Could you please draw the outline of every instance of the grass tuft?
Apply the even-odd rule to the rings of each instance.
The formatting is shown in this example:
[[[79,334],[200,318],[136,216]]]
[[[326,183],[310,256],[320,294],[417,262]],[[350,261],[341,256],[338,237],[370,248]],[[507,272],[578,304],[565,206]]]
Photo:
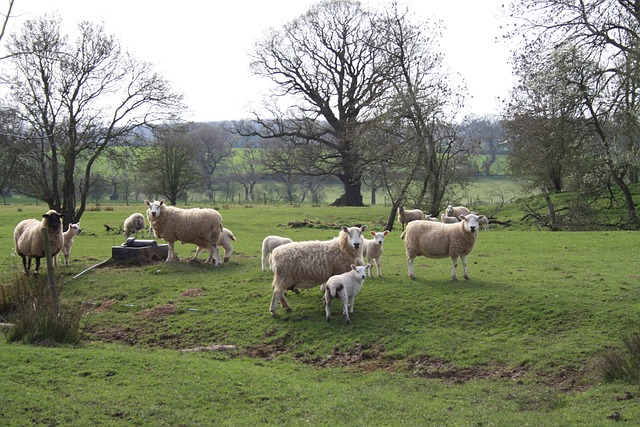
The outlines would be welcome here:
[[[637,382],[640,377],[640,332],[633,332],[622,337],[623,349],[611,349],[605,352],[601,357],[599,365],[602,376],[605,380],[610,382],[619,380],[632,383]]]

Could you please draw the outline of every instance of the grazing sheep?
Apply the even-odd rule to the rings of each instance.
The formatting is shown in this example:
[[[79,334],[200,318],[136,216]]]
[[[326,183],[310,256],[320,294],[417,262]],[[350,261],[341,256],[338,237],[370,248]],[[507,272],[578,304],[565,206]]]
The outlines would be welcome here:
[[[458,218],[454,217],[448,216],[445,214],[441,214],[441,217],[442,223],[450,224],[454,224],[459,222]]]
[[[466,280],[470,279],[467,272],[466,259],[473,249],[478,236],[479,225],[487,219],[481,215],[469,214],[460,218],[460,222],[456,224],[446,224],[438,222],[424,221],[415,221],[408,225],[406,230],[402,233],[401,238],[405,240],[405,245],[408,262],[408,273],[411,278],[415,279],[413,263],[415,257],[421,255],[430,258],[444,258],[450,255],[453,265],[451,280],[457,281],[456,271],[459,257],[461,258],[464,272],[464,276]]]
[[[205,208],[183,209],[166,205],[163,200],[151,202],[145,199],[145,203],[148,207],[147,216],[152,226],[156,236],[168,242],[169,248],[167,262],[176,260],[174,245],[175,241],[194,244],[200,248],[208,250],[210,254],[205,263],[212,263],[215,255],[215,266],[221,265],[218,247],[218,242],[223,229],[221,215],[214,209]],[[200,251],[196,251],[194,261]]]
[[[294,242],[279,246],[272,251],[271,258],[271,267],[274,272],[273,285],[273,294],[270,306],[270,311],[275,318],[278,301],[286,311],[292,310],[284,297],[286,291],[301,288],[309,288],[327,281],[331,276],[349,271],[351,264],[357,264],[362,258],[362,232],[366,231],[367,225],[359,227],[349,227],[343,226],[338,236],[328,241],[314,241]]]
[[[371,240],[363,239],[363,260],[365,257],[368,263],[371,267],[375,262],[378,277],[382,277],[380,259],[381,261],[381,255],[383,251],[383,244],[385,236],[389,234],[388,229],[383,232],[377,232],[371,231],[370,234],[374,237]],[[369,277],[372,277],[372,267],[368,271]]]
[[[402,204],[398,208],[398,219],[402,226],[402,230],[404,231],[406,224],[412,221],[417,220],[424,220],[425,216],[423,212],[419,209],[409,210],[405,210]]]
[[[67,231],[63,232],[63,245],[61,251],[65,259],[65,266],[69,266],[69,258],[71,249],[73,244],[73,240],[74,236],[82,232],[79,223],[74,224],[70,224]],[[57,256],[53,260],[55,268],[58,265]]]
[[[41,258],[45,257],[44,240],[42,230],[47,230],[52,257],[56,256],[63,246],[63,226],[62,222],[65,215],[57,213],[55,210],[50,210],[43,215],[43,220],[32,219],[27,219],[19,222],[14,230],[13,235],[16,253],[22,258],[25,274],[28,275],[31,265],[32,258],[36,259],[34,275],[37,275],[40,265]]]
[[[463,206],[456,206],[448,205],[445,211],[446,216],[450,217],[459,218],[461,214],[462,215],[467,215],[471,213],[472,213],[469,209]]]
[[[294,242],[289,238],[272,235],[264,238],[262,244],[262,260],[261,258],[262,271],[266,271],[265,264],[265,260],[270,270],[272,270],[271,263],[271,254],[276,247],[289,243]]]
[[[355,296],[356,297],[361,289],[368,270],[370,270],[371,265],[361,266],[350,265],[351,270],[345,273],[331,276],[328,280],[326,284],[320,287],[325,292],[323,299],[325,306],[326,319],[329,323],[331,314],[330,303],[332,298],[338,298],[342,301],[343,312],[346,322],[350,324],[351,322],[349,314],[353,314]]]
[[[236,239],[232,232],[228,228],[223,228],[218,241],[218,246],[223,248],[225,251],[225,255],[222,262],[228,262],[230,258],[233,251],[233,247],[232,246],[231,241],[235,241]],[[206,249],[197,246],[196,253],[194,258],[197,258],[199,252]]]
[[[143,215],[139,213],[134,213],[127,217],[124,222],[122,229],[124,234],[127,239],[131,234],[135,234],[137,237],[137,232],[142,229],[142,237],[144,237],[145,224],[145,220]]]
[[[430,214],[426,216],[425,215],[425,220],[432,221],[436,221],[437,223],[438,219],[436,216],[433,216]]]

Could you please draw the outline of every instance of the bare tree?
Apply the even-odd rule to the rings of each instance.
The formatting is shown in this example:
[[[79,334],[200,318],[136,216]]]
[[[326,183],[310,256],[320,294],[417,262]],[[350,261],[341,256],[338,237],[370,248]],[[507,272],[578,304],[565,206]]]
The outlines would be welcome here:
[[[50,208],[66,214],[65,222],[77,222],[83,214],[92,185],[92,169],[98,158],[117,145],[128,144],[132,134],[142,127],[169,119],[181,110],[181,97],[173,93],[167,81],[153,71],[151,64],[138,61],[125,52],[114,37],[105,33],[103,27],[89,22],[79,22],[77,40],[71,41],[60,29],[60,18],[43,17],[25,22],[20,32],[12,36],[8,44],[13,72],[4,76],[4,82],[9,83],[11,88],[10,98],[25,126],[25,138],[20,142],[24,152],[21,168],[25,173],[18,190],[24,194],[45,201]]]
[[[376,16],[361,3],[349,0],[321,1],[312,7],[308,12],[280,29],[269,32],[256,46],[252,63],[253,72],[270,80],[275,84],[274,99],[282,103],[291,100],[291,104],[284,108],[270,100],[266,110],[270,117],[255,112],[256,122],[261,127],[245,126],[238,131],[246,135],[257,135],[268,138],[280,138],[299,145],[315,144],[323,148],[315,167],[326,176],[336,176],[343,184],[344,194],[340,199],[340,204],[362,206],[361,187],[365,160],[361,154],[367,142],[360,138],[369,122],[375,119],[374,106],[382,100],[389,88],[389,80],[393,75],[394,68],[380,42],[382,38],[378,32],[383,28],[375,24]]]
[[[235,135],[225,130],[224,126],[220,124],[193,124],[190,132],[190,136],[196,144],[195,158],[201,169],[204,184],[209,200],[213,200],[213,195],[215,188],[214,183],[215,181],[214,176],[220,164],[226,159],[230,158],[233,152],[233,148]]]
[[[241,149],[241,153],[240,155],[241,161],[238,165],[234,165],[235,177],[236,181],[240,183],[244,189],[244,202],[255,202],[255,187],[259,180],[263,175],[260,170],[261,158],[261,149],[255,144],[250,144],[250,145]]]

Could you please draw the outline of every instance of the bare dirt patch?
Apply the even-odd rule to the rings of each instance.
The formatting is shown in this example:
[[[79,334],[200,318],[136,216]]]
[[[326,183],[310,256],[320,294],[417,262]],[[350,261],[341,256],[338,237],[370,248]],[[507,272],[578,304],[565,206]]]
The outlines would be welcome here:
[[[181,297],[195,298],[196,297],[204,296],[205,294],[204,290],[201,288],[189,288],[191,289],[187,289],[180,294]]]
[[[150,309],[144,310],[136,314],[137,317],[145,319],[154,320],[152,321],[160,320],[166,317],[175,313],[176,311],[175,305],[171,304],[165,304],[163,305],[157,306]]]

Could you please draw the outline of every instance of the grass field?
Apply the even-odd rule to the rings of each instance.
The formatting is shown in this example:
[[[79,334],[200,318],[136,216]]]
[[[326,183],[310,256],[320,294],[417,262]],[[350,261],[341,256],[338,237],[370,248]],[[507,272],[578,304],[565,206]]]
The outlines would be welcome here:
[[[620,346],[623,334],[640,330],[640,266],[636,254],[640,238],[637,232],[585,232],[563,233],[515,231],[497,228],[482,232],[468,263],[472,281],[450,282],[451,260],[416,259],[416,281],[409,280],[403,244],[398,228],[387,237],[382,262],[384,277],[367,279],[358,298],[352,324],[347,326],[338,311],[330,323],[326,323],[319,290],[311,289],[286,296],[293,310],[274,320],[268,312],[272,274],[260,270],[260,244],[264,235],[277,234],[300,240],[333,238],[339,225],[365,224],[378,231],[387,223],[388,207],[349,208],[248,206],[220,208],[225,224],[237,236],[231,261],[219,268],[187,261],[131,266],[110,264],[78,274],[111,256],[111,247],[123,242],[123,236],[107,233],[102,224],[119,225],[131,212],[145,210],[142,205],[87,212],[81,222],[83,233],[75,239],[71,266],[59,268],[63,303],[88,308],[82,327],[88,341],[81,347],[50,348],[0,342],[1,426],[45,425],[400,425],[504,426],[517,424],[538,426],[607,425],[615,420],[632,425],[640,423],[639,384],[603,381],[599,364],[602,353]],[[12,254],[11,232],[18,220],[42,215],[44,206],[0,206],[0,276],[5,284],[20,274],[20,260]],[[177,245],[178,255],[185,259],[193,253],[193,245]],[[314,227],[290,228],[288,222],[309,220]]]

